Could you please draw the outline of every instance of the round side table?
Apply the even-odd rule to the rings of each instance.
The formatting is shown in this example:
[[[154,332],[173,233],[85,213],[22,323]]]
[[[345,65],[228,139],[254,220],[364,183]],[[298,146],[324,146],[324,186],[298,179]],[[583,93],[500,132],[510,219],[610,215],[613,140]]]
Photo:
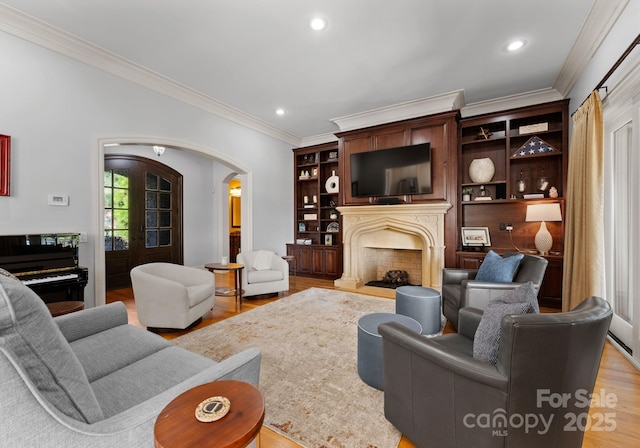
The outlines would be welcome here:
[[[226,264],[218,263],[210,263],[203,266],[213,273],[217,270],[220,271],[232,271],[234,274],[234,289],[230,290],[223,288],[216,288],[215,295],[229,297],[234,296],[237,310],[242,308],[242,297],[243,293],[242,286],[242,270],[244,269],[244,265],[237,263],[230,263]]]
[[[198,386],[185,392],[177,397],[166,406],[157,417],[154,429],[154,443],[157,448],[189,448],[193,447],[238,448],[245,447],[258,435],[263,423],[265,409],[263,396],[255,386],[245,382],[230,380],[216,381]],[[228,414],[219,420],[207,423],[200,422],[195,416],[195,410],[202,401],[215,396],[222,396],[230,399],[230,408]]]
[[[51,302],[46,304],[53,318],[54,317],[74,312],[79,311],[84,309],[84,301],[60,301],[58,302]]]
[[[294,281],[297,274],[297,262],[295,256],[291,255],[283,255],[281,258],[286,261],[289,265],[290,267],[290,271],[293,271],[293,275]]]

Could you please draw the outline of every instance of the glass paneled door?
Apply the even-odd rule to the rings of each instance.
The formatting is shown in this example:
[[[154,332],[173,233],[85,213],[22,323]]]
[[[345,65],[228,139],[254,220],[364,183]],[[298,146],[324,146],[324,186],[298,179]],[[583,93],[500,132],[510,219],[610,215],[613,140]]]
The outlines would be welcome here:
[[[640,341],[638,323],[640,280],[638,276],[640,240],[638,233],[640,222],[640,182],[638,175],[640,168],[640,133],[637,125],[639,105],[626,110],[615,119],[605,121],[605,203],[606,297],[613,309],[614,313],[610,328],[611,335],[632,354],[635,359],[640,361]],[[607,118],[607,110],[605,106],[605,119]]]
[[[182,176],[174,170],[153,160],[135,156],[123,155],[106,155],[104,177],[104,211],[106,275],[107,289],[112,289],[130,286],[129,271],[138,264],[161,261],[183,263],[182,230]]]

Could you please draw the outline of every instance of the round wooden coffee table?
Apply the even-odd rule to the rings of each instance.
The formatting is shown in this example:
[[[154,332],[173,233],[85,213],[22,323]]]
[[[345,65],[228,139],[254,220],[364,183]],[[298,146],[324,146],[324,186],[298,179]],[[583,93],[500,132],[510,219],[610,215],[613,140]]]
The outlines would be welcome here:
[[[257,436],[262,426],[265,411],[264,400],[259,390],[254,386],[245,382],[229,380],[211,382],[191,389],[178,396],[163,409],[157,418],[154,429],[154,443],[157,448],[206,447],[227,448],[234,447],[245,447]],[[202,401],[215,396],[222,396],[230,399],[230,409],[227,415],[216,421],[207,423],[200,422],[195,416],[195,410]]]

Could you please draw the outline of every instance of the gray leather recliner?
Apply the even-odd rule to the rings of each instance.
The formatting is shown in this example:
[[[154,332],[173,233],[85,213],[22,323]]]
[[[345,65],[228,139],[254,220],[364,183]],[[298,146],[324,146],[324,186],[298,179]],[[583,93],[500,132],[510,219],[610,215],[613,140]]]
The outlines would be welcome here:
[[[515,276],[512,282],[508,283],[481,282],[475,280],[478,269],[463,269],[447,268],[443,269],[442,288],[443,313],[456,329],[458,326],[458,313],[461,308],[468,307],[474,307],[480,309],[484,309],[489,301],[523,285],[530,281],[533,283],[535,291],[539,292],[548,264],[548,260],[540,256],[525,254],[519,265]],[[506,253],[505,256],[513,255],[513,253]]]
[[[560,448],[581,447],[584,433],[576,423],[566,429],[574,421],[584,421],[584,414],[589,412],[589,397],[593,390],[612,314],[609,304],[601,298],[589,297],[570,312],[505,316],[502,320],[497,365],[492,365],[473,358],[473,338],[483,312],[473,308],[460,309],[459,333],[430,338],[419,335],[396,323],[381,324],[379,328],[383,343],[384,409],[386,418],[418,447],[458,448],[507,447],[525,448],[530,447]]]

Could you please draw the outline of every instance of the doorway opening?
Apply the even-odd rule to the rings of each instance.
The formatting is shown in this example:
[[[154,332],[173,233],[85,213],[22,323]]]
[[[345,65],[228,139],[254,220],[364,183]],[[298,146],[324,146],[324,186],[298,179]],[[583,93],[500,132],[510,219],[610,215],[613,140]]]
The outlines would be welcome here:
[[[95,202],[93,228],[94,242],[93,249],[94,271],[93,276],[94,306],[106,304],[106,274],[105,255],[104,188],[104,159],[107,148],[114,148],[120,146],[140,146],[142,150],[151,150],[155,145],[179,152],[190,153],[218,163],[214,166],[222,166],[226,172],[217,174],[219,180],[213,187],[213,198],[210,206],[213,207],[215,219],[214,226],[214,245],[212,259],[219,259],[228,250],[229,232],[226,222],[228,215],[227,207],[228,193],[227,189],[219,187],[228,184],[229,180],[224,180],[226,173],[231,172],[242,182],[242,206],[243,231],[241,237],[241,247],[250,250],[252,246],[252,191],[253,175],[249,168],[231,158],[227,155],[205,146],[166,138],[155,140],[145,137],[127,137],[123,138],[105,138],[97,140],[94,192]],[[185,219],[189,217],[190,211],[185,210]]]
[[[242,215],[242,191],[240,179],[234,178],[229,183],[229,258],[232,263],[236,263],[236,258],[241,249],[241,237]]]

